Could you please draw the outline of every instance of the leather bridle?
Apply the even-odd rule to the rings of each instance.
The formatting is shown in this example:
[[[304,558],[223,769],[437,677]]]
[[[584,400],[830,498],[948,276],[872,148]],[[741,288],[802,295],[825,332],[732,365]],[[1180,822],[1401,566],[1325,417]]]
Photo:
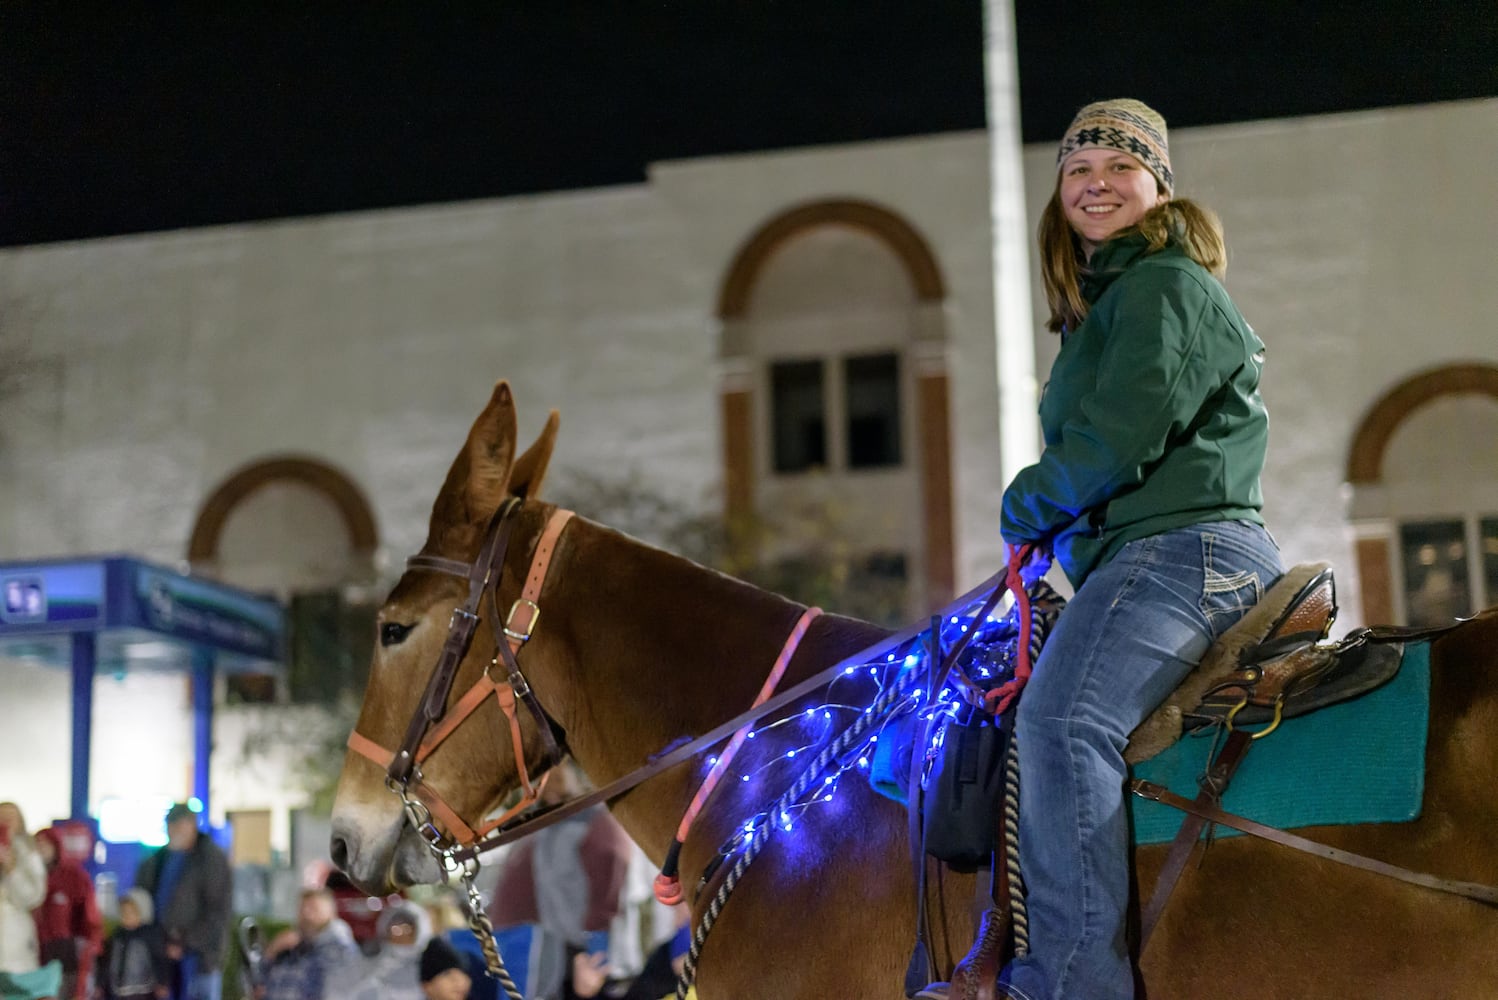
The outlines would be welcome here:
[[[509,541],[522,500],[511,497],[492,515],[478,556],[472,564],[425,554],[408,558],[407,568],[456,576],[469,582],[466,602],[453,611],[444,645],[400,746],[393,752],[355,730],[348,739],[350,749],[386,769],[386,786],[401,796],[408,820],[440,858],[450,857],[453,850],[478,846],[488,834],[537,803],[552,768],[562,761],[564,751],[557,737],[560,727],[546,714],[518,665],[517,654],[537,625],[541,611],[537,603],[559,536],[574,513],[559,508],[552,513],[536,546],[521,594],[501,622],[498,609],[498,587]],[[519,803],[489,822],[466,822],[425,779],[420,765],[493,694],[507,720],[522,793]],[[460,667],[471,646],[481,617],[489,620],[496,653],[480,678],[449,708],[447,704]],[[544,745],[547,759],[534,780],[528,767],[518,709],[522,703],[530,713]],[[497,682],[494,676],[502,663],[506,676]]]

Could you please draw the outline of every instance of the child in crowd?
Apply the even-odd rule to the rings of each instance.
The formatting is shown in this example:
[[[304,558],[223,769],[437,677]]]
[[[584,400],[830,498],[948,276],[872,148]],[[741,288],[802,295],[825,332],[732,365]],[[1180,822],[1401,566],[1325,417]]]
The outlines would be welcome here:
[[[149,997],[164,1000],[169,994],[170,965],[166,953],[166,941],[161,927],[153,922],[154,906],[150,892],[137,886],[128,891],[119,904],[119,925],[106,941],[99,959],[95,980],[95,996],[104,1000],[118,1000]]]
[[[96,903],[92,880],[81,864],[65,854],[62,831],[51,826],[37,832],[33,841],[47,869],[46,883],[47,895],[42,905],[33,911],[42,963],[57,960],[62,965],[63,977],[59,993],[60,1000],[86,1000],[90,995],[89,976],[101,948],[103,922]]]
[[[463,958],[455,948],[440,936],[431,939],[422,953],[419,969],[419,976],[422,993],[426,1000],[467,1000],[472,980],[466,971]]]

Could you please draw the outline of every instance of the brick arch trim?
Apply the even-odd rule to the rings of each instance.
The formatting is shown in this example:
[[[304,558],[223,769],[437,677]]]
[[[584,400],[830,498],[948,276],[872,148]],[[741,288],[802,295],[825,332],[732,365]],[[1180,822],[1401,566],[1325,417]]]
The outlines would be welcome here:
[[[211,494],[199,512],[188,547],[188,560],[193,563],[216,561],[221,533],[232,510],[256,491],[272,483],[289,481],[304,485],[326,496],[337,508],[348,531],[352,549],[361,556],[372,557],[379,543],[372,510],[362,491],[344,473],[318,460],[295,456],[284,456],[252,463],[236,471]]]
[[[1412,376],[1388,392],[1375,403],[1363,418],[1354,435],[1346,470],[1346,481],[1355,484],[1371,484],[1382,481],[1382,466],[1387,447],[1396,430],[1415,410],[1441,397],[1462,394],[1482,394],[1498,399],[1498,367],[1480,363],[1464,363],[1445,366]]]
[[[888,245],[904,264],[914,283],[920,301],[942,301],[946,293],[936,259],[924,237],[899,215],[879,205],[861,200],[842,199],[818,201],[792,208],[765,223],[739,249],[726,275],[718,297],[717,312],[720,319],[734,319],[745,315],[750,294],[766,263],[795,236],[807,230],[828,225],[842,225],[866,232]]]

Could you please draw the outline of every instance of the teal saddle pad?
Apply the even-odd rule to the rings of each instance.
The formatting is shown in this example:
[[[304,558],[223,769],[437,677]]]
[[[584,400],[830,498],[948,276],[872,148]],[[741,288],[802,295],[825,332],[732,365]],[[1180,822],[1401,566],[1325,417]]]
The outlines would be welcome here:
[[[1319,825],[1409,821],[1419,816],[1422,801],[1429,712],[1430,643],[1422,642],[1406,645],[1399,671],[1390,681],[1366,695],[1284,721],[1278,730],[1256,743],[1245,756],[1222,799],[1222,809],[1279,829]],[[1133,775],[1166,787],[1193,800],[1200,790],[1196,780],[1206,770],[1212,738],[1187,736],[1155,757],[1134,767]],[[1130,795],[1136,846],[1171,841],[1186,815],[1171,807]],[[1217,837],[1239,836],[1239,832],[1218,826]]]

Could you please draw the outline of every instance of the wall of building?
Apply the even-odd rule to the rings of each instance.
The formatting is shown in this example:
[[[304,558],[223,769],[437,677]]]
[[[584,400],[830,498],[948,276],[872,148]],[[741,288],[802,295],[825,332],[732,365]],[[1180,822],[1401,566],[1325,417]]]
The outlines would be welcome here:
[[[204,499],[240,467],[281,454],[303,455],[340,469],[370,498],[386,571],[420,545],[434,489],[496,378],[512,380],[527,440],[554,406],[563,416],[554,474],[637,480],[710,511],[721,504],[717,293],[738,248],[764,222],[799,204],[837,198],[876,202],[905,219],[931,246],[948,294],[941,307],[950,372],[957,583],[964,588],[983,580],[998,562],[999,463],[986,136],[974,133],[657,164],[639,186],[129,237],[0,251],[0,357],[0,559],[111,551],[180,562]],[[1361,606],[1343,485],[1350,442],[1365,411],[1390,388],[1418,371],[1462,360],[1498,364],[1498,343],[1486,326],[1498,307],[1491,240],[1498,216],[1485,168],[1498,157],[1494,100],[1175,131],[1171,147],[1180,190],[1222,214],[1231,248],[1228,289],[1269,347],[1264,392],[1273,420],[1266,512],[1289,560],[1329,559],[1338,567],[1347,624]],[[266,806],[265,782],[235,777],[227,760],[214,770],[215,811]],[[1054,180],[1053,148],[1045,144],[1024,150],[1031,231]],[[50,777],[4,773],[7,793],[47,800]],[[186,711],[179,691],[158,692],[150,710],[173,720]],[[1042,378],[1057,344],[1042,332],[1035,339]],[[116,790],[107,768],[94,783],[96,798]],[[280,812],[297,805],[295,790],[276,794]],[[40,683],[26,703],[60,696]],[[24,666],[3,663],[8,691]],[[1035,277],[1036,330],[1044,320]],[[65,762],[66,727],[54,737]]]
[[[18,352],[0,395],[0,558],[115,551],[180,563],[205,498],[244,465],[290,453],[340,469],[369,498],[379,533],[381,566],[396,566],[423,541],[431,498],[496,378],[510,378],[516,392],[523,440],[537,433],[550,407],[563,414],[553,481],[578,473],[605,480],[632,479],[704,511],[719,509],[722,461],[718,430],[718,291],[740,243],[787,206],[830,197],[859,198],[891,207],[925,235],[950,290],[946,323],[959,367],[953,407],[958,431],[958,540],[963,583],[975,582],[993,562],[998,485],[990,457],[995,423],[987,265],[987,191],[984,136],[975,133],[657,166],[642,186],[118,238],[0,251],[0,300]],[[226,757],[213,773],[214,812],[263,805],[241,799]],[[66,753],[53,774],[16,775],[21,793],[43,796],[55,781],[66,787]],[[223,748],[239,742],[229,715],[219,718],[215,740]],[[175,718],[183,706],[163,700],[157,709]],[[94,798],[114,793],[110,781],[96,781]],[[283,809],[295,805],[295,791],[277,796]]]

